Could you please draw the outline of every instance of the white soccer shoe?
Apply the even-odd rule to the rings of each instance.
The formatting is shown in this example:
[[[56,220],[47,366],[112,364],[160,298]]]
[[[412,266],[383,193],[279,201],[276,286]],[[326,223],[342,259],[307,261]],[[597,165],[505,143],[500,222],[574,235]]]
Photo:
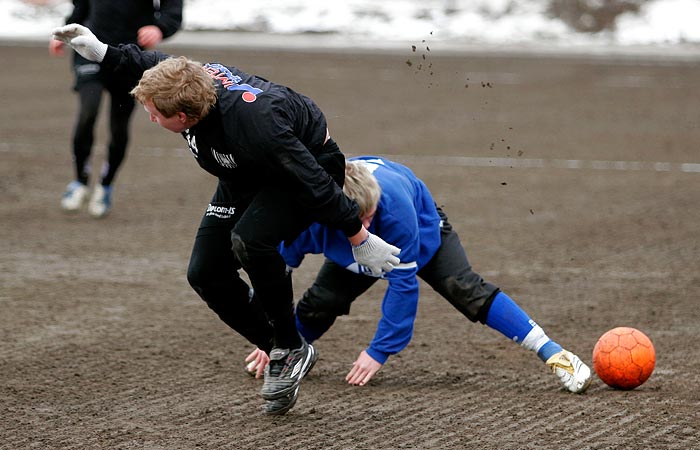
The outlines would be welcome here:
[[[95,187],[88,206],[88,211],[91,216],[95,218],[101,218],[106,216],[110,212],[111,206],[111,196],[112,190],[111,186],[105,187],[98,183]]]
[[[549,357],[546,363],[551,369],[553,373],[557,375],[565,388],[571,392],[581,394],[585,392],[591,383],[592,378],[590,368],[575,355],[569,351],[563,350]]]
[[[72,181],[67,187],[66,191],[63,195],[61,201],[61,208],[67,212],[75,212],[80,209],[87,198],[89,191],[88,187],[78,181]]]

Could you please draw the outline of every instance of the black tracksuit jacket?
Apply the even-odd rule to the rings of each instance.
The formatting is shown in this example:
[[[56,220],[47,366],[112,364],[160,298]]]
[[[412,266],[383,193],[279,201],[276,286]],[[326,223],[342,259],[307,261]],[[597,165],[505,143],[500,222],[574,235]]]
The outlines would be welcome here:
[[[253,195],[265,186],[276,186],[295,193],[298,201],[312,212],[315,221],[340,229],[349,237],[361,230],[358,205],[346,196],[340,187],[322,167],[327,129],[327,122],[321,110],[311,99],[289,88],[243,72],[234,67],[210,62],[203,67],[215,81],[218,99],[209,114],[192,128],[182,133],[200,167],[228,184],[240,198]],[[158,51],[143,51],[134,44],[108,47],[102,66],[116,71],[119,76],[128,77],[136,83],[145,71],[169,56]]]

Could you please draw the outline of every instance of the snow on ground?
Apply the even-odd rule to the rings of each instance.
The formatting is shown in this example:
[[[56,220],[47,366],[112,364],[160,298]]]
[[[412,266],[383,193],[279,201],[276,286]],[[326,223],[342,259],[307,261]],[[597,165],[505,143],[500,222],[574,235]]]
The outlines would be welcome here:
[[[268,39],[296,36],[322,36],[341,45],[351,46],[362,41],[387,44],[407,41],[420,42],[426,39],[452,46],[497,45],[549,45],[559,49],[616,48],[620,51],[639,47],[667,49],[671,47],[683,48],[685,52],[700,53],[700,0],[649,0],[641,3],[639,11],[621,13],[616,19],[614,28],[598,33],[578,32],[550,14],[548,8],[552,0],[260,0],[246,4],[224,0],[185,0],[183,27],[185,31],[239,31],[255,36],[264,36]],[[73,6],[68,0],[0,0],[0,39],[48,39],[53,28],[61,25]]]

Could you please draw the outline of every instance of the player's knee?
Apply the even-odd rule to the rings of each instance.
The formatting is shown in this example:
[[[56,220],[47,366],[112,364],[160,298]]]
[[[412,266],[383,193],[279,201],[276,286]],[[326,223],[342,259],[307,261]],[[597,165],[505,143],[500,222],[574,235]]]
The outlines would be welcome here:
[[[231,231],[231,240],[232,246],[231,248],[236,258],[241,264],[244,267],[248,266],[249,260],[249,256],[246,244],[242,237],[237,233]]]
[[[311,328],[324,330],[330,327],[338,316],[343,314],[343,311],[338,308],[336,304],[336,297],[333,292],[315,285],[307,291],[298,303],[296,307],[296,313],[299,320],[302,324]]]
[[[221,282],[217,278],[217,272],[213,270],[211,266],[206,263],[203,257],[200,256],[195,252],[190,259],[187,271],[187,280],[190,285],[199,295],[203,297],[205,291],[215,290],[217,286]]]
[[[302,305],[297,305],[296,313],[299,321],[304,325],[312,329],[325,329],[329,327],[333,324],[337,316],[329,311],[310,308],[306,308]]]
[[[190,263],[187,272],[187,278],[188,282],[193,289],[201,296],[202,296],[206,283],[206,279],[205,271],[198,265]]]
[[[473,322],[484,322],[493,298],[498,291],[497,287],[483,281],[479,275],[473,273],[466,277],[447,277],[442,283],[443,295],[466,317]]]

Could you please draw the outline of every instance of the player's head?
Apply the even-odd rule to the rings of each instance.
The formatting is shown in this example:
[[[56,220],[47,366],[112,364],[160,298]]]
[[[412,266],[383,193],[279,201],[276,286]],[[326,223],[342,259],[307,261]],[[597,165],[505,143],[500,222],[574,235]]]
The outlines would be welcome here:
[[[138,84],[131,92],[138,101],[142,103],[151,116],[151,120],[172,131],[179,132],[198,122],[207,115],[216,101],[216,90],[213,79],[206,73],[200,64],[183,57],[166,59],[150,69],[145,71]]]
[[[359,214],[362,221],[367,229],[375,214],[381,195],[381,189],[375,177],[362,161],[354,161],[346,161],[345,176],[345,180],[343,190],[348,197],[356,201],[359,207]]]

